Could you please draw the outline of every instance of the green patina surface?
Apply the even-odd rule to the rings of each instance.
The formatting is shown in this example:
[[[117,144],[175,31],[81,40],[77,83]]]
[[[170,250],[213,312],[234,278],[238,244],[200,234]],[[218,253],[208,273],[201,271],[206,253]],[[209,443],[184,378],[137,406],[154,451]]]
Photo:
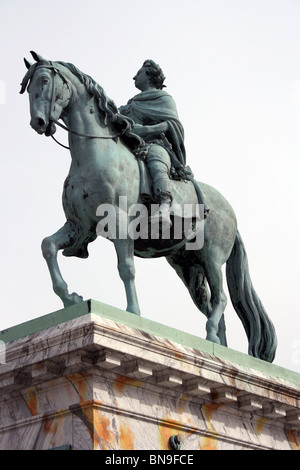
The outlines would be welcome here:
[[[283,379],[295,384],[300,384],[300,374],[298,373],[253,357],[248,355],[214,343],[198,337],[164,325],[94,300],[89,300],[57,311],[12,327],[4,330],[0,331],[0,340],[6,343],[52,327],[90,313],[104,317],[133,328],[158,336],[162,337],[186,346],[231,362],[236,364],[254,369],[267,375]]]

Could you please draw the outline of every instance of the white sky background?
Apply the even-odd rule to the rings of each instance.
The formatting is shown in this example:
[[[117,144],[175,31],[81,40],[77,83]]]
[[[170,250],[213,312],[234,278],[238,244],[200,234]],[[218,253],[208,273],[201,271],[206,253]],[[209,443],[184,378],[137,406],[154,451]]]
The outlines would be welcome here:
[[[300,372],[299,247],[300,60],[300,0],[116,0],[112,2],[101,0],[53,0],[47,3],[33,0],[0,0],[0,120],[0,170],[1,262],[0,330],[63,308],[59,298],[53,293],[49,274],[40,249],[42,239],[58,230],[65,222],[61,201],[62,188],[70,165],[69,152],[30,128],[29,102],[27,93],[19,96],[19,85],[26,71],[23,61],[24,56],[33,61],[28,51],[35,50],[47,59],[71,62],[95,79],[119,107],[137,93],[132,78],[146,58],[151,58],[160,64],[166,76],[167,91],[174,97],[186,136],[187,160],[197,179],[216,187],[233,206],[247,251],[253,284],[276,328],[279,342],[275,364]],[[143,316],[150,319],[205,338],[205,318],[194,305],[186,289],[165,259],[143,260],[136,258],[136,282]],[[90,256],[87,260],[59,257],[63,274],[72,292],[124,309],[126,305],[124,289],[118,274],[113,244],[99,237],[89,248]],[[247,340],[242,325],[229,300],[225,315],[229,347],[247,353]],[[63,130],[58,130],[56,137],[66,144],[68,138]]]

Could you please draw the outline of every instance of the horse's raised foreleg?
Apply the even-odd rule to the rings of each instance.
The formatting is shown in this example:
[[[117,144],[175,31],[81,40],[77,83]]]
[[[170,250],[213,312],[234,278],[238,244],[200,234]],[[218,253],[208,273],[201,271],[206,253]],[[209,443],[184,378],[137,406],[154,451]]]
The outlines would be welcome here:
[[[54,234],[44,239],[42,243],[42,253],[47,263],[52,281],[54,291],[61,299],[65,307],[81,302],[84,299],[76,293],[69,294],[68,287],[61,274],[57,259],[57,254],[59,250],[70,247],[74,241],[76,234],[73,224],[67,222],[63,227]]]
[[[118,269],[120,277],[123,281],[126,293],[127,302],[127,306],[126,310],[130,312],[135,314],[140,315],[140,310],[136,291],[135,282],[134,250],[133,240],[129,239],[115,239],[114,244],[116,251],[118,259]]]
[[[168,262],[175,270],[188,289],[193,300],[198,309],[199,309],[208,319],[211,313],[210,294],[207,288],[207,284],[204,272],[198,258],[194,254],[194,252],[187,250],[183,247],[178,253],[175,253],[166,258]]]

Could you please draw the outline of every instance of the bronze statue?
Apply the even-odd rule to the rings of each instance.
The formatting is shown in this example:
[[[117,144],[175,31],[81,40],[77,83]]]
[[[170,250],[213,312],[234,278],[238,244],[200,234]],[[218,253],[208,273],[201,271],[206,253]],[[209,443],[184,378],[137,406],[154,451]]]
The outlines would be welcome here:
[[[32,66],[25,60],[28,70],[22,82],[21,94],[28,88],[30,102],[31,126],[40,134],[53,135],[57,124],[68,130],[71,166],[64,185],[63,206],[66,217],[65,225],[42,242],[42,252],[47,262],[55,293],[62,299],[64,305],[68,306],[82,301],[82,297],[75,293],[70,294],[61,273],[57,260],[57,252],[62,249],[65,256],[88,257],[87,247],[98,235],[97,227],[105,217],[104,212],[112,207],[117,228],[106,235],[114,244],[118,259],[118,269],[126,291],[128,311],[138,315],[140,311],[135,285],[134,255],[146,258],[164,256],[186,285],[195,304],[206,317],[207,340],[226,346],[224,311],[227,303],[223,287],[222,265],[226,264],[226,275],[230,296],[234,307],[244,326],[249,342],[249,354],[271,362],[274,358],[276,347],[276,336],[273,325],[253,287],[249,273],[246,252],[238,230],[235,214],[230,205],[217,190],[204,183],[197,183],[210,210],[205,220],[201,221],[203,229],[203,244],[187,250],[187,239],[171,236],[167,238],[134,238],[128,230],[124,237],[123,222],[130,224],[132,214],[124,209],[122,202],[125,198],[129,207],[138,207],[142,212],[143,204],[140,189],[140,159],[135,156],[132,149],[143,148],[147,140],[152,140],[150,126],[157,127],[167,137],[171,127],[165,127],[164,121],[158,124],[144,121],[134,123],[131,118],[120,113],[114,103],[94,80],[69,63],[48,61],[32,51],[35,62]],[[196,208],[198,199],[193,182],[172,178],[170,190],[173,199],[182,204],[190,203]],[[175,116],[170,116],[170,123],[179,129],[176,133],[181,151],[183,152],[181,127]],[[136,79],[137,84],[147,82],[145,76]],[[155,154],[158,147],[163,145],[154,143]],[[144,129],[136,124],[146,127],[146,134],[142,136]],[[130,113],[130,102],[127,109],[121,111]],[[184,169],[185,160],[180,161]]]

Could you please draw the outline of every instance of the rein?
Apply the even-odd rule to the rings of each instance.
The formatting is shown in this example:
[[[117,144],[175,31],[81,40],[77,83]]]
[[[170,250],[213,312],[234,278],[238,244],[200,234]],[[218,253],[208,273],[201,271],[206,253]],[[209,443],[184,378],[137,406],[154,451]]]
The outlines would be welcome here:
[[[75,131],[62,124],[58,121],[56,120],[52,120],[52,122],[53,122],[63,129],[76,135],[81,137],[92,138],[109,139],[113,139],[118,137],[122,135],[126,132],[126,129],[114,135],[108,136],[94,135],[82,134]]]
[[[75,131],[62,124],[57,120],[50,120],[54,123],[63,129],[76,135],[81,137],[97,139],[114,139],[121,136],[122,135],[126,132],[126,129],[121,132],[114,135],[108,136],[94,135],[82,134]],[[64,148],[68,150],[71,148],[62,144],[52,135],[51,134],[51,138],[58,144]]]

